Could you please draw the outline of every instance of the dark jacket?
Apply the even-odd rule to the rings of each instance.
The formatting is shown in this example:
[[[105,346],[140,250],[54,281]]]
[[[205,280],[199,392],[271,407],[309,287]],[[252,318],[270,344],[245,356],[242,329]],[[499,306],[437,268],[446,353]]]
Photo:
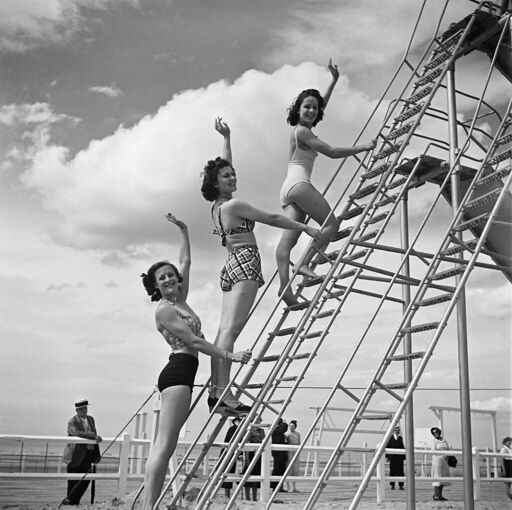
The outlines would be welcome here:
[[[91,431],[86,431],[83,423],[81,419],[77,414],[68,421],[68,436],[76,436],[87,439],[96,439],[97,433],[94,418],[91,416],[87,415],[86,418],[89,424]],[[94,463],[98,463],[100,459],[100,452],[98,444],[93,445],[83,444],[74,444],[74,447],[70,463],[71,467],[78,467],[84,459],[88,447],[93,446],[94,456],[93,454]]]

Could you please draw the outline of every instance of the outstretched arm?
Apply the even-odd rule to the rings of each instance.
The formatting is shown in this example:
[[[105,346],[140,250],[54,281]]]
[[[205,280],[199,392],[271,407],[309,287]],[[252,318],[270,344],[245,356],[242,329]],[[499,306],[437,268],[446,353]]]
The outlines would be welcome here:
[[[226,350],[220,349],[207,341],[202,337],[195,335],[189,326],[178,315],[175,309],[170,305],[159,307],[156,314],[157,323],[161,324],[167,331],[177,336],[188,346],[211,357],[222,359],[234,362],[246,363],[251,359],[252,355],[251,351],[230,352]]]
[[[327,105],[336,84],[339,78],[339,72],[338,68],[336,64],[332,65],[332,59],[329,59],[328,68],[331,74],[332,78],[331,82],[326,91],[323,97],[324,101],[324,110]]]
[[[180,284],[181,299],[186,300],[189,288],[189,279],[191,260],[190,244],[187,225],[182,221],[178,219],[171,213],[166,213],[166,219],[177,226],[179,229],[181,238],[179,252],[179,271],[183,279],[183,280]]]
[[[367,144],[358,146],[346,147],[333,147],[318,138],[307,127],[301,126],[297,129],[297,134],[298,140],[312,149],[332,159],[337,159],[355,155],[359,153],[373,150],[376,146],[376,140],[374,139]]]
[[[288,230],[298,230],[304,232],[317,241],[320,235],[320,230],[278,213],[270,213],[256,208],[244,201],[237,199],[232,199],[227,204],[232,215],[247,219]]]
[[[222,158],[228,161],[232,166],[232,154],[230,138],[230,129],[227,123],[223,121],[221,117],[217,117],[215,120],[215,127],[216,131],[222,135],[224,139],[222,155]]]

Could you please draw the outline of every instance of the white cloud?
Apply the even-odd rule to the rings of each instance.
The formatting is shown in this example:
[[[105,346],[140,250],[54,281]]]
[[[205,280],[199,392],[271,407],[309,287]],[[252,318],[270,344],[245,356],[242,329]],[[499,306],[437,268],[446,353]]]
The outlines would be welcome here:
[[[329,75],[324,68],[311,63],[305,63],[297,67],[285,66],[271,74],[250,70],[232,84],[221,81],[199,90],[189,90],[175,96],[154,115],[148,115],[131,128],[119,127],[115,133],[103,139],[92,141],[88,147],[72,157],[66,147],[55,145],[48,141],[34,152],[31,168],[23,175],[23,183],[41,196],[46,207],[61,214],[63,221],[53,232],[64,243],[80,246],[119,249],[163,238],[161,218],[167,209],[171,210],[191,223],[193,232],[203,233],[209,244],[208,205],[200,195],[200,172],[206,161],[220,153],[223,139],[213,130],[213,119],[220,114],[231,124],[235,166],[239,172],[240,197],[253,197],[255,204],[279,212],[278,192],[286,170],[286,152],[288,128],[285,122],[286,107],[301,88],[314,85],[323,90],[329,80]],[[332,101],[342,101],[343,109],[330,109],[318,133],[337,145],[350,144],[356,130],[371,109],[372,103],[365,94],[350,88],[347,79],[341,79]],[[326,165],[332,170],[336,163],[324,160],[319,166]]]
[[[487,400],[476,400],[471,402],[471,408],[481,410],[485,410],[504,411],[509,413],[512,412],[512,399],[507,397],[494,397]]]
[[[69,40],[75,32],[85,27],[86,22],[81,13],[83,7],[99,10],[114,7],[122,3],[129,3],[133,5],[138,5],[138,0],[1,0],[0,5],[0,52],[22,52],[44,44],[54,44]]]
[[[115,84],[111,84],[110,86],[94,86],[89,88],[88,90],[92,92],[102,94],[112,98],[118,97],[122,95],[124,95],[123,94],[122,90],[118,88]]]

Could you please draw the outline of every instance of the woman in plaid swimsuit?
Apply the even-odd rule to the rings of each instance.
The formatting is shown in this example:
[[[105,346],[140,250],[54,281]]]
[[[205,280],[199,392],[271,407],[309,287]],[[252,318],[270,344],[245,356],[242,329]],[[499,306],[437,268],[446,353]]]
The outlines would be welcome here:
[[[256,222],[290,230],[302,231],[316,239],[320,233],[318,229],[311,227],[282,215],[259,210],[243,200],[232,198],[237,188],[236,173],[232,166],[232,157],[230,139],[230,128],[220,117],[215,120],[215,129],[222,135],[224,140],[222,156],[208,162],[204,169],[201,191],[206,200],[214,202],[212,209],[212,217],[215,227],[215,232],[221,236],[222,244],[228,249],[228,258],[221,272],[220,283],[223,294],[221,318],[215,342],[216,347],[233,352],[234,344],[245,323],[256,296],[258,288],[264,284],[261,269],[261,261],[253,229]],[[212,368],[211,389],[208,402],[210,408],[216,405],[229,382],[231,365],[229,361],[211,359]],[[247,413],[251,408],[240,403],[230,391],[217,408],[221,412]]]

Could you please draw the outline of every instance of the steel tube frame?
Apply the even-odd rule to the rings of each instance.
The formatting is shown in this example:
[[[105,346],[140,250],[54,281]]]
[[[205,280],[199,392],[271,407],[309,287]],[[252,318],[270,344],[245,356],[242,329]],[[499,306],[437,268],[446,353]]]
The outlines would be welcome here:
[[[474,510],[472,451],[471,416],[470,401],[469,368],[466,305],[465,289],[462,287],[457,304],[457,337],[458,353],[461,418],[461,430],[463,458],[463,481],[465,510]],[[455,82],[455,64],[452,63],[446,75],[447,85],[447,102],[450,150],[449,155],[450,166],[455,165],[451,178],[451,190],[453,215],[456,216],[461,201],[460,190],[460,158],[458,158],[458,145],[456,111]],[[464,237],[461,231],[455,234],[461,243]],[[455,277],[457,287],[462,279],[460,274]],[[455,258],[463,259],[463,253],[458,253]],[[457,262],[454,267],[460,267]]]

